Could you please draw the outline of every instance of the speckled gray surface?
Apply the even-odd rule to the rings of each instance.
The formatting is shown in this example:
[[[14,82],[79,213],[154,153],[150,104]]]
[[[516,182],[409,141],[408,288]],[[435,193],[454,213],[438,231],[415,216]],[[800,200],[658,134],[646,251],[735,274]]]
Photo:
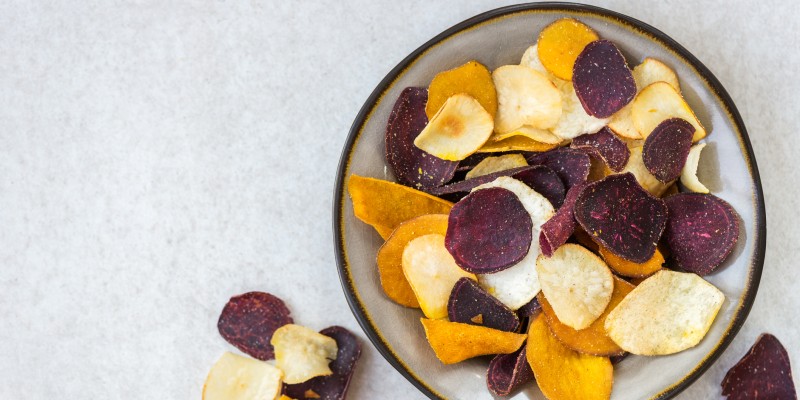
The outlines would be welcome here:
[[[220,1],[168,2],[143,0],[126,4],[101,1],[8,1],[0,5],[0,279],[0,398],[53,399],[198,399],[207,370],[223,351],[231,349],[216,333],[216,317],[229,296],[250,290],[267,290],[287,300],[297,321],[316,329],[337,323],[352,329],[366,341],[363,360],[351,388],[351,399],[406,399],[422,397],[369,346],[345,303],[335,270],[330,217],[333,182],[339,153],[352,119],[377,82],[409,52],[450,25],[509,1],[407,1],[253,2]],[[716,74],[737,104],[749,130],[765,188],[769,231],[765,268],[755,305],[741,332],[716,365],[679,398],[688,399],[718,398],[718,382],[762,331],[772,332],[784,343],[795,366],[800,365],[800,295],[795,287],[800,242],[797,161],[800,156],[800,83],[795,73],[800,63],[800,14],[791,1],[633,2],[620,0],[595,3],[653,24],[689,49]]]

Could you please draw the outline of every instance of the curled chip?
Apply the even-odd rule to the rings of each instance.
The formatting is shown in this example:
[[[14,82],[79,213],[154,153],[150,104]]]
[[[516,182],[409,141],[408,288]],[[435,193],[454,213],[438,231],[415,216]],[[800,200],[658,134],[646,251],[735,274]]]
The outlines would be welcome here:
[[[562,139],[547,130],[535,128],[528,126],[522,126],[510,132],[492,135],[491,141],[500,141],[511,137],[518,136],[526,137],[541,143],[557,145],[561,143]]]
[[[302,383],[284,386],[284,394],[300,400],[316,398],[324,400],[344,400],[358,360],[361,354],[361,345],[357,337],[343,327],[333,326],[319,332],[335,340],[338,348],[336,359],[329,364],[333,373],[332,375],[316,377]]]
[[[567,190],[573,186],[586,182],[591,165],[590,157],[585,153],[579,150],[567,148],[561,148],[548,151],[543,153],[535,154],[526,157],[530,165],[544,165],[556,172],[563,182]]]
[[[449,98],[414,140],[414,145],[426,152],[443,160],[459,161],[476,152],[490,138],[493,128],[493,118],[481,105],[476,99],[466,94],[456,94]]]
[[[605,327],[610,338],[624,350],[637,355],[664,355],[676,353],[697,345],[707,333],[724,300],[724,296],[721,291],[695,274],[662,270],[642,282],[617,305],[606,318]]]
[[[423,189],[427,189],[440,186],[452,179],[458,165],[457,162],[443,160],[426,153],[412,143],[429,122],[424,109],[428,97],[427,90],[423,88],[408,87],[402,91],[390,115],[387,126],[385,138],[385,154],[387,163],[399,182],[405,185]]]
[[[308,328],[293,324],[288,324],[276,330],[272,337],[271,342],[275,349],[276,366],[284,372],[284,383],[293,384],[301,383],[318,376],[327,376],[333,374],[328,364],[337,358],[338,347],[336,341],[332,338],[316,332]]]
[[[293,322],[290,312],[282,300],[268,293],[260,292],[249,292],[231,298],[223,309],[218,321],[218,330],[222,337],[231,344],[243,352],[260,360],[269,360],[274,358],[274,352],[270,340],[274,332],[282,326]]]
[[[710,192],[708,188],[700,182],[697,176],[697,172],[701,151],[707,145],[704,143],[700,143],[691,147],[687,159],[680,176],[680,180],[684,187],[685,187],[693,192],[700,193],[708,193]]]
[[[665,199],[669,214],[665,236],[672,256],[682,269],[704,276],[711,273],[718,268],[734,248],[739,236],[739,217],[735,210],[725,201],[711,194],[681,193],[669,197]]]
[[[477,279],[474,275],[467,272],[458,267],[445,246],[445,236],[438,234],[429,234],[412,239],[405,247],[402,256],[402,265],[404,274],[416,296],[421,309],[427,318],[444,318],[448,316],[447,305],[451,290],[456,282],[463,277]]]
[[[761,335],[743,358],[727,372],[722,382],[722,394],[728,400],[773,399],[797,399],[797,393],[794,385],[789,357],[786,350],[775,336],[766,333]]]
[[[610,176],[599,181],[588,184],[577,199],[574,212],[576,220],[595,240],[616,255],[633,262],[643,263],[653,256],[659,239],[667,223],[667,208],[664,201],[651,195],[640,186],[631,173]]]
[[[526,355],[538,385],[545,397],[552,400],[569,400],[573,399],[592,400],[606,400],[610,398],[613,380],[613,368],[608,358],[582,354],[565,346],[552,334],[542,313],[532,321],[529,328]]]
[[[499,156],[485,158],[466,174],[465,179],[470,179],[475,177],[487,175],[496,172],[527,166],[529,166],[524,156],[520,154],[508,154]]]
[[[557,211],[554,216],[542,225],[541,231],[538,239],[542,254],[548,257],[552,256],[553,252],[568,240],[575,230],[577,223],[574,218],[574,208],[576,200],[587,184],[579,184],[569,189],[563,204]]]
[[[399,225],[378,251],[377,262],[380,279],[382,287],[387,296],[398,304],[408,307],[419,308],[419,304],[415,295],[404,274],[402,266],[402,255],[407,244],[412,240],[418,237],[429,234],[436,234],[445,235],[447,228],[448,214],[431,214],[414,218]]]
[[[570,147],[582,150],[595,157],[601,160],[614,172],[619,172],[624,168],[627,163],[630,153],[629,149],[625,143],[614,135],[606,126],[593,134],[587,134],[574,138]]]
[[[447,321],[421,318],[422,323],[427,339],[438,359],[445,364],[451,364],[482,355],[501,354],[512,353],[520,348],[526,339],[526,335],[498,330],[486,327]]]
[[[572,328],[579,330],[587,328],[602,315],[611,299],[614,288],[613,274],[600,258],[584,247],[574,244],[564,244],[555,251],[551,257],[540,256],[537,260],[537,270],[538,276],[544,296],[552,307],[559,321]]]
[[[522,385],[533,380],[533,373],[526,359],[526,347],[524,344],[521,349],[511,354],[501,354],[497,355],[490,361],[487,373],[487,385],[489,390],[496,396],[507,396]]]
[[[513,136],[501,140],[488,142],[478,150],[478,153],[488,153],[514,151],[543,152],[559,147],[557,144],[550,144],[539,142],[524,136]]]
[[[517,65],[507,65],[500,67],[493,71],[492,76],[497,92],[498,102],[498,110],[494,128],[496,133],[506,133],[517,129],[525,125],[541,129],[547,129],[553,127],[561,116],[561,96],[559,90],[550,82],[546,76],[529,67]]]
[[[524,183],[538,193],[545,197],[551,204],[555,208],[561,207],[564,201],[565,195],[565,188],[563,183],[556,173],[551,169],[542,165],[535,165],[515,173],[511,177]]]
[[[558,137],[564,139],[572,139],[581,135],[596,132],[607,124],[609,118],[597,118],[587,113],[578,97],[572,82],[560,81],[555,83],[561,92],[562,104],[562,115],[557,124],[550,130]]]
[[[656,197],[661,197],[668,188],[667,184],[661,182],[654,176],[650,173],[644,164],[643,157],[643,150],[642,146],[637,146],[630,149],[630,156],[627,164],[622,172],[624,173],[631,172],[642,187]]]
[[[667,82],[655,82],[642,89],[631,104],[631,115],[633,123],[642,138],[646,138],[662,121],[672,118],[680,118],[689,122],[695,129],[693,142],[697,142],[706,136],[706,132],[692,111],[679,92]]]
[[[661,182],[666,183],[673,181],[679,177],[686,161],[692,142],[692,137],[694,133],[694,127],[688,122],[679,118],[671,118],[661,122],[645,140],[642,154],[644,163],[649,172]]]
[[[636,263],[629,261],[617,256],[603,247],[599,247],[599,252],[609,267],[620,275],[633,278],[643,278],[651,275],[660,270],[665,261],[664,257],[657,248],[652,257],[643,263]]]
[[[587,45],[579,55],[574,66],[573,82],[576,94],[588,114],[598,118],[608,118],[632,101],[636,94],[636,85],[632,74],[623,55],[613,43],[607,40],[597,40]]]
[[[482,289],[475,281],[468,278],[461,278],[455,284],[450,295],[447,308],[449,321],[483,326],[504,331],[515,332],[519,327],[520,322],[516,314],[498,300]]]
[[[469,95],[476,99],[487,112],[494,118],[497,111],[497,96],[491,74],[485,66],[473,60],[453,69],[441,72],[434,77],[429,87],[429,96],[425,110],[429,119],[434,116],[451,96],[462,93]]]
[[[221,358],[214,364],[207,377],[203,389],[202,400],[242,400],[265,399],[274,399],[281,393],[281,386],[282,374],[281,370],[265,362],[234,354],[226,351]]]
[[[461,200],[452,208],[449,218],[445,246],[455,260],[456,264],[466,271],[474,273],[488,273],[501,271],[517,263],[526,255],[531,244],[532,223],[527,211],[515,194],[508,190],[499,187],[475,191]]]
[[[588,327],[581,330],[576,330],[560,322],[548,301],[541,293],[538,297],[547,322],[553,334],[565,345],[578,352],[599,356],[611,356],[624,354],[623,350],[607,336],[604,326],[606,317],[622,300],[628,294],[633,290],[635,286],[619,278],[614,277],[614,287],[611,299],[603,314]]]
[[[552,23],[543,29],[540,33],[537,44],[538,50],[538,57],[545,68],[559,79],[573,80],[573,70],[576,60],[587,45],[599,39],[598,35],[590,28],[577,20],[570,18],[563,18]]]
[[[400,223],[421,215],[432,214],[448,214],[452,207],[451,203],[428,194],[408,187],[391,182],[352,174],[348,181],[348,191],[352,200],[355,216],[362,221],[374,227],[383,239],[387,239],[393,231]]]

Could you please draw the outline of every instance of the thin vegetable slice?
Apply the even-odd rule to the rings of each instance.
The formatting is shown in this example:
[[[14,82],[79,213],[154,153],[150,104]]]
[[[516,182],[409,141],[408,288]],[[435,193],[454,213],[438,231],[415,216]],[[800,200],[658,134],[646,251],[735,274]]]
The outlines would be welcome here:
[[[697,176],[697,171],[701,152],[706,145],[706,143],[699,143],[691,147],[685,164],[681,172],[680,181],[684,187],[692,191],[693,192],[706,194],[710,192],[708,188],[700,182]]]
[[[631,105],[631,115],[633,123],[642,138],[646,138],[662,121],[672,118],[681,118],[689,122],[695,129],[693,143],[698,141],[706,136],[706,131],[700,123],[691,109],[677,90],[668,83],[664,82],[655,82],[646,87],[639,92]]]
[[[276,366],[284,372],[284,382],[288,384],[295,384],[304,382],[314,377],[331,375],[333,373],[329,367],[329,363],[337,358],[338,349],[336,341],[332,338],[316,332],[306,327],[293,324],[287,324],[275,331],[270,342],[275,348]]]
[[[601,160],[614,172],[620,172],[627,164],[630,152],[626,144],[615,135],[606,127],[604,127],[595,133],[582,135],[572,139],[571,147],[581,150],[594,157]]]
[[[467,278],[461,278],[455,284],[450,295],[447,308],[449,321],[483,326],[504,331],[515,332],[519,327],[520,322],[516,314],[503,304],[480,287],[474,280]]]
[[[520,154],[508,154],[499,156],[485,158],[466,174],[465,179],[470,179],[476,177],[490,174],[496,172],[528,166],[528,164],[524,156]]]
[[[793,380],[789,356],[786,350],[775,336],[766,333],[761,335],[741,360],[728,371],[722,382],[722,394],[729,400],[774,399],[797,399],[797,394]]]
[[[550,144],[539,142],[524,136],[513,136],[502,140],[488,142],[478,150],[478,153],[489,153],[515,151],[538,152],[543,152],[557,148],[558,144]]]
[[[607,124],[610,118],[598,118],[587,113],[576,92],[572,82],[562,81],[557,81],[556,85],[559,89],[561,93],[562,103],[562,115],[557,124],[551,130],[553,134],[562,139],[572,139],[581,135],[596,132]]]
[[[649,276],[660,270],[665,261],[664,257],[657,248],[652,257],[643,263],[635,263],[624,259],[614,254],[605,248],[600,246],[599,252],[610,268],[620,275],[633,278],[644,278]]]
[[[537,44],[538,52],[538,57],[544,67],[555,76],[568,81],[573,79],[573,69],[577,58],[588,44],[599,39],[598,35],[590,28],[576,19],[568,18],[563,18],[552,23],[543,29],[539,35]]]
[[[539,237],[539,243],[542,253],[547,257],[552,256],[553,252],[565,243],[566,243],[577,227],[577,223],[574,217],[574,209],[576,200],[587,184],[582,184],[574,186],[568,191],[564,202],[553,217],[548,220],[542,227]]]
[[[573,82],[576,94],[587,113],[592,116],[599,118],[608,118],[632,101],[636,93],[636,85],[632,73],[624,57],[618,48],[611,42],[607,40],[597,40],[587,45],[575,61],[573,77]]]
[[[290,385],[284,385],[284,394],[299,399],[344,400],[358,360],[361,354],[361,345],[357,337],[345,328],[338,326],[333,326],[322,330],[320,334],[330,337],[335,340],[338,348],[336,359],[330,363],[330,369],[334,371],[332,375],[316,377],[302,383]]]
[[[490,361],[487,373],[487,388],[496,396],[507,396],[512,392],[523,385],[533,380],[533,373],[526,359],[526,347],[524,344],[521,349],[511,354],[500,354],[496,356]]]
[[[671,118],[661,122],[645,140],[642,155],[645,166],[651,174],[664,183],[672,182],[680,176],[692,144],[692,137],[694,133],[694,128],[689,122],[679,118]]]
[[[222,311],[217,324],[219,332],[224,339],[243,352],[257,359],[266,361],[274,358],[274,350],[270,342],[273,333],[282,326],[293,322],[289,309],[282,300],[272,294],[261,292],[249,292],[231,298],[225,306]]]
[[[661,197],[669,187],[669,185],[661,182],[647,170],[643,160],[643,150],[642,146],[636,146],[631,148],[630,149],[630,156],[626,165],[622,172],[623,173],[632,173],[642,187],[654,196]]]
[[[547,130],[535,128],[524,125],[514,130],[509,132],[496,134],[492,136],[491,140],[496,141],[500,141],[511,137],[518,136],[526,137],[540,143],[555,145],[561,143],[562,139]]]
[[[586,182],[591,165],[590,157],[585,153],[579,150],[567,148],[560,148],[549,151],[531,155],[526,157],[530,165],[544,165],[556,172],[563,182],[567,190],[573,186]]]
[[[466,94],[457,94],[450,97],[431,119],[427,125],[414,140],[414,145],[426,152],[443,160],[459,161],[474,153],[484,145],[491,135],[493,127],[493,118],[481,105],[476,99]]]
[[[498,101],[498,110],[494,128],[496,133],[504,133],[512,131],[525,125],[541,129],[548,129],[556,124],[561,115],[561,95],[558,89],[542,74],[528,67],[517,65],[506,65],[493,70],[492,77],[497,91]]]
[[[498,330],[485,327],[441,320],[421,318],[421,322],[425,331],[426,337],[437,358],[444,364],[451,364],[482,355],[513,353],[520,348],[526,339],[526,335]]]
[[[262,399],[269,400],[277,398],[281,391],[282,374],[281,370],[265,362],[234,354],[226,351],[221,358],[217,361],[211,369],[204,384],[202,396],[203,400],[251,400]]]
[[[439,73],[433,79],[428,89],[429,95],[425,111],[429,119],[434,116],[451,96],[462,93],[467,94],[475,98],[488,113],[494,118],[497,111],[497,96],[490,72],[484,65],[472,60],[456,68]]]

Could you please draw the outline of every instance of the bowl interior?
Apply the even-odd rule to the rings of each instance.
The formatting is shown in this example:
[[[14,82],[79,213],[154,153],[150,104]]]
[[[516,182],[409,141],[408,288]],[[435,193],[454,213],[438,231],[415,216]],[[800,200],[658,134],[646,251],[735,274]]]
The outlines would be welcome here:
[[[649,55],[663,61],[677,72],[685,98],[709,133],[699,167],[699,177],[714,193],[730,203],[741,215],[741,235],[736,248],[723,267],[707,279],[726,294],[726,300],[709,333],[698,346],[675,355],[660,357],[629,357],[615,367],[613,399],[639,399],[649,397],[669,397],[698,377],[735,334],[745,317],[754,297],[763,260],[764,222],[760,183],[746,134],[733,105],[716,80],[684,50],[648,27],[598,9],[569,6],[542,8],[532,5],[487,13],[460,24],[428,43],[398,66],[378,88],[356,121],[343,156],[335,201],[336,213],[335,228],[344,288],[356,316],[374,343],[394,366],[430,397],[492,399],[485,385],[488,360],[480,358],[449,366],[442,365],[435,357],[426,340],[419,320],[422,312],[392,303],[382,292],[374,257],[382,241],[374,230],[354,217],[351,203],[342,187],[348,176],[354,174],[394,180],[384,161],[384,131],[390,111],[401,90],[409,86],[427,86],[435,74],[475,59],[492,69],[507,64],[518,64],[525,49],[534,44],[537,33],[549,23],[561,17],[575,17],[592,27],[602,37],[619,45],[632,67]],[[511,398],[544,398],[534,384]]]

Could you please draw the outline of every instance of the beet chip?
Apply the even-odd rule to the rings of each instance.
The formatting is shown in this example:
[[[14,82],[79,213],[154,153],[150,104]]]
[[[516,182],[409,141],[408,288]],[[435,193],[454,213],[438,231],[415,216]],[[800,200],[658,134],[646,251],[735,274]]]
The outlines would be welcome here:
[[[466,271],[478,274],[498,272],[514,265],[525,257],[530,247],[532,238],[532,219],[516,195],[507,189],[497,188],[488,188],[473,192],[454,205],[449,216],[445,245],[458,265]]]
[[[543,254],[548,257],[552,256],[553,252],[567,241],[573,233],[577,225],[574,215],[574,209],[577,198],[587,185],[585,183],[572,187],[568,192],[563,205],[557,210],[556,214],[543,224],[540,232],[539,241],[540,247]]]
[[[687,193],[679,193],[665,199],[669,214],[665,235],[672,257],[682,269],[703,276],[710,274],[726,259],[733,249],[739,236],[739,217],[735,210],[725,201],[711,194]]]
[[[671,182],[679,177],[686,162],[691,147],[695,129],[688,121],[678,118],[673,118],[662,121],[649,135],[643,144],[642,156],[645,167],[660,181],[664,183]]]
[[[591,165],[590,157],[582,151],[568,148],[559,148],[553,150],[528,156],[527,160],[530,165],[544,165],[556,172],[563,182],[567,190],[573,186],[586,182],[588,177]]]
[[[556,173],[551,169],[542,165],[535,165],[515,173],[511,177],[521,181],[546,198],[554,208],[559,208],[563,204],[566,190],[562,181]]]
[[[315,377],[299,384],[285,384],[283,394],[297,400],[306,399],[339,400],[345,399],[349,384],[361,352],[361,346],[356,336],[343,327],[333,326],[319,332],[335,340],[338,347],[337,358],[328,365],[333,373],[332,375]]]
[[[586,45],[576,60],[573,69],[573,82],[575,91],[584,109],[589,115],[599,118],[608,118],[633,100],[637,90],[632,73],[624,57],[618,48],[611,42],[607,40],[597,40]]]
[[[529,364],[526,359],[526,345],[523,345],[521,349],[511,354],[500,354],[495,356],[490,362],[487,374],[487,386],[492,393],[497,396],[507,396],[513,391],[522,385],[533,380],[534,376]]]
[[[461,278],[455,284],[450,295],[447,308],[449,321],[483,326],[509,332],[516,332],[520,322],[516,314],[502,303],[479,286],[474,280],[467,278]]]
[[[402,91],[390,115],[385,136],[385,154],[387,162],[397,179],[399,183],[426,191],[432,188],[440,186],[452,179],[459,162],[443,160],[425,152],[414,145],[414,140],[429,122],[425,110],[428,97],[427,89],[423,88],[409,87]]]
[[[608,127],[604,127],[599,131],[593,134],[584,134],[573,139],[570,147],[581,150],[594,157],[601,160],[614,172],[620,172],[626,165],[630,155],[630,151],[625,143],[614,134]]]
[[[268,293],[260,292],[250,292],[231,298],[223,309],[218,322],[218,329],[222,337],[241,351],[257,359],[266,361],[274,358],[274,351],[270,341],[274,332],[283,325],[293,323],[289,310],[282,300]]]
[[[743,358],[728,371],[721,384],[723,396],[727,396],[727,400],[783,400],[798,399],[792,376],[788,353],[775,336],[766,333],[761,335]]]
[[[593,238],[614,254],[627,260],[642,264],[653,256],[659,239],[667,223],[668,211],[664,201],[653,196],[640,186],[633,174],[632,173],[613,175],[587,185],[577,199],[574,210],[576,220]]]
[[[537,315],[542,309],[542,307],[538,300],[538,297],[534,297],[530,302],[524,305],[517,310],[519,317],[533,317]]]
[[[514,174],[532,167],[528,166],[529,167],[521,167],[492,173],[480,176],[432,189],[428,193],[451,200],[457,201],[474,189],[479,186],[493,181],[499,177],[515,175]]]

